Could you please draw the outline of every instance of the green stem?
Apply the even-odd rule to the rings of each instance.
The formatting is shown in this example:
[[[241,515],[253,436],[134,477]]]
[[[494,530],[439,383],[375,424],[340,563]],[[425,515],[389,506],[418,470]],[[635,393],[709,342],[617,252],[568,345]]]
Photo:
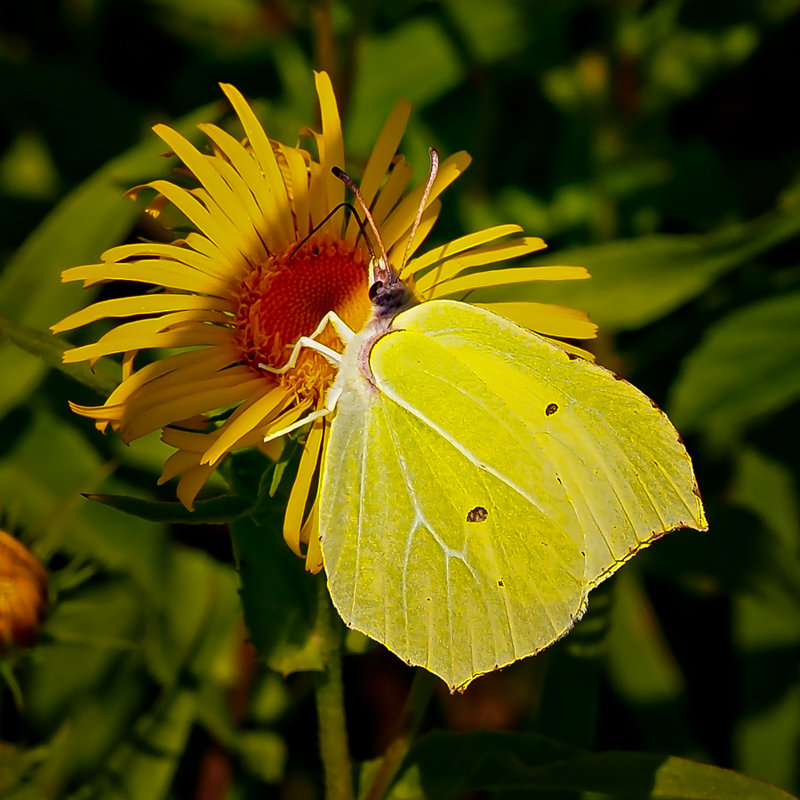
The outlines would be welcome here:
[[[316,679],[316,699],[319,728],[320,750],[325,776],[325,800],[354,800],[352,771],[346,723],[342,674],[342,650],[343,626],[331,604],[325,580],[321,578],[319,582],[317,609],[318,613],[317,624],[326,665],[325,669]]]
[[[433,692],[435,677],[425,669],[417,669],[398,725],[398,732],[384,754],[381,764],[369,789],[363,796],[363,800],[381,800],[386,794],[399,770],[420,725]]]
[[[111,376],[120,371],[108,358],[102,358],[92,369],[86,363],[72,364],[64,364],[62,358],[64,351],[70,347],[67,343],[48,332],[42,331],[0,315],[0,342],[7,341],[41,360],[45,365],[59,370],[104,396],[110,394],[119,383],[119,379]]]

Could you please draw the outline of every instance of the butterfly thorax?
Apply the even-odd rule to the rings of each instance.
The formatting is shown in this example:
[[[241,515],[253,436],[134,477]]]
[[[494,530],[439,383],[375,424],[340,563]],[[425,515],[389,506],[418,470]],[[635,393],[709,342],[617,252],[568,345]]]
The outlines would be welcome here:
[[[353,382],[376,390],[375,380],[369,362],[371,351],[376,342],[391,330],[394,318],[402,311],[414,305],[418,302],[413,293],[399,277],[395,269],[387,264],[383,259],[376,259],[372,266],[374,279],[369,291],[369,297],[372,303],[372,316],[365,326],[349,343],[344,352],[336,382],[342,389],[345,384]]]

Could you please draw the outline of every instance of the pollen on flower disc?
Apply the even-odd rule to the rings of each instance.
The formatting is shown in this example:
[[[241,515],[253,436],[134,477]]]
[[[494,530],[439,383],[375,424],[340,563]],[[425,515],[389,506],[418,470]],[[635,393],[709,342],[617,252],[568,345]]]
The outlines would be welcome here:
[[[333,311],[352,329],[360,330],[370,314],[367,258],[362,250],[343,240],[327,236],[314,236],[298,248],[296,244],[255,266],[242,280],[239,289],[239,305],[234,319],[236,340],[243,361],[263,374],[268,374],[259,365],[280,368],[289,360],[293,346],[301,336],[310,336],[326,313]],[[334,380],[335,371],[325,358],[304,347],[294,368],[279,376],[280,381],[303,397],[316,397]],[[338,351],[342,351],[342,341],[328,325],[316,341]]]

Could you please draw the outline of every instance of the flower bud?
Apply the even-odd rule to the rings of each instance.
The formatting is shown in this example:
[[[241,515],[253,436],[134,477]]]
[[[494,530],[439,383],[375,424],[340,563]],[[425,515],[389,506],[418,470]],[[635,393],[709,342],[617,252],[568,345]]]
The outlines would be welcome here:
[[[47,605],[47,574],[41,563],[24,545],[7,533],[0,529],[0,654],[19,646],[26,646],[34,640],[42,623]]]

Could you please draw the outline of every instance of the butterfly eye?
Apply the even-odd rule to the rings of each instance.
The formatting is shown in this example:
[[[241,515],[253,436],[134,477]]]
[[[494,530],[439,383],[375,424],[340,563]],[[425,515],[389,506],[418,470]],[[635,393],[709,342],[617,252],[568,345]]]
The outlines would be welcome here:
[[[383,281],[378,280],[371,285],[369,289],[368,294],[370,301],[374,302],[376,297],[384,285]]]

